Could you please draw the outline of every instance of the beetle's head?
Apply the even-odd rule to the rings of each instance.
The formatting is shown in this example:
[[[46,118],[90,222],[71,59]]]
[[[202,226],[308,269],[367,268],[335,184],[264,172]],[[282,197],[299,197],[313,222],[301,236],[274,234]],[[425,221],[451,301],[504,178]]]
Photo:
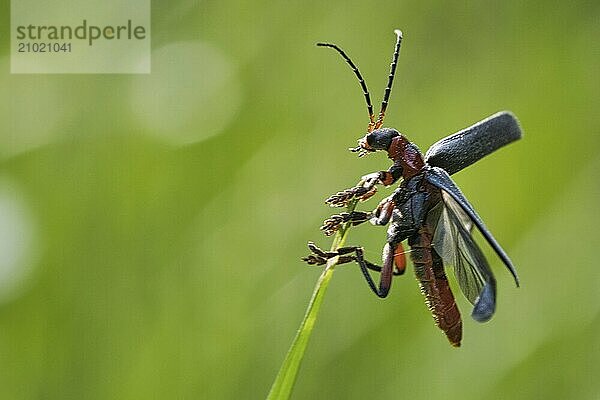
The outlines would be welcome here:
[[[351,151],[358,152],[359,158],[371,152],[374,152],[380,150],[388,151],[390,147],[393,138],[400,136],[400,133],[396,130],[392,128],[380,128],[366,134],[365,136],[358,140],[358,146],[354,148],[350,148]]]

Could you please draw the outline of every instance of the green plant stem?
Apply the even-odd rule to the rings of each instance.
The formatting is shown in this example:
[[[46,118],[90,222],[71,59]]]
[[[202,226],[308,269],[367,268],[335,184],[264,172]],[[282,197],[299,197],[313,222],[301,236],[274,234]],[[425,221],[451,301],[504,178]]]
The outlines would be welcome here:
[[[267,400],[280,400],[289,399],[294,386],[307,345],[311,335],[322,303],[327,289],[334,272],[334,268],[338,261],[338,257],[334,257],[328,261],[316,284],[305,314],[300,326],[268,395]],[[338,231],[334,237],[330,251],[334,251],[341,247],[343,247],[351,224],[346,222]],[[357,201],[355,200],[348,204],[348,212],[352,212],[356,208]]]

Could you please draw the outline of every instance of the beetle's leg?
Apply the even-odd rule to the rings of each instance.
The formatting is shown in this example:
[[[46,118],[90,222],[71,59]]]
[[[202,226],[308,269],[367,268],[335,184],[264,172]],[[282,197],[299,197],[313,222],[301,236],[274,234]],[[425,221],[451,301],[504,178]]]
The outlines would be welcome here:
[[[406,253],[403,248],[402,243],[398,243],[395,248],[393,252],[394,263],[396,268],[395,275],[400,275],[404,273],[406,268]]]
[[[338,230],[343,223],[351,222],[353,227],[369,220],[372,224],[382,226],[387,224],[391,218],[395,205],[392,196],[382,200],[374,211],[369,213],[360,211],[354,211],[349,213],[345,212],[339,214],[335,214],[325,220],[320,228],[326,236],[331,236]]]
[[[354,226],[370,220],[373,216],[372,213],[363,212],[359,211],[354,211],[349,213],[345,212],[338,214],[333,215],[324,221],[322,226],[320,228],[326,236],[330,236],[338,230],[340,226],[344,223],[349,222]]]
[[[321,249],[312,242],[308,242],[308,246],[312,253],[307,256],[301,259],[310,265],[322,265],[326,264],[328,259],[339,256],[338,263],[336,264],[343,264],[355,261],[355,256],[347,254],[355,250],[352,249],[344,252],[345,248],[339,249],[336,251],[325,251]]]
[[[369,193],[369,189],[362,186],[354,186],[356,187],[349,188],[331,195],[324,202],[332,207],[343,207],[347,206],[350,201],[354,199],[362,200],[365,196],[369,197],[373,195]]]
[[[365,260],[363,256],[363,251],[360,247],[356,249],[356,260],[360,267],[362,273],[370,288],[378,297],[383,298],[387,297],[391,286],[392,278],[395,274],[393,270],[394,262],[394,252],[390,250],[390,244],[387,243],[384,248],[383,257],[383,267],[379,267]],[[370,274],[367,269],[372,269],[379,270],[381,274],[379,282],[379,287],[377,287]]]
[[[363,275],[372,291],[379,297],[383,298],[388,295],[391,284],[392,276],[396,275],[400,275],[404,273],[404,267],[401,268],[399,254],[404,255],[403,251],[397,254],[397,250],[402,247],[398,244],[385,244],[383,255],[383,268],[364,259],[363,248],[353,246],[340,248],[336,251],[324,251],[311,242],[307,245],[313,253],[308,256],[301,259],[311,265],[322,265],[327,263],[327,260],[333,257],[339,257],[338,264],[343,264],[353,261],[357,262]],[[370,269],[381,273],[380,277],[379,286],[377,286],[368,271]],[[396,272],[394,269],[394,264],[396,267]]]
[[[364,259],[362,248],[356,248],[356,260],[359,265],[364,276],[370,288],[377,296],[382,298],[386,297],[390,289],[392,280],[392,276],[401,275],[405,272],[406,262],[405,253],[400,242],[398,243],[386,243],[383,252],[383,268],[371,263]],[[367,269],[375,270],[381,272],[379,287],[377,287]],[[395,265],[396,270],[393,269]]]
[[[351,254],[356,251],[357,247],[353,246],[349,247],[342,247],[334,251],[326,251],[321,249],[313,242],[308,242],[308,248],[312,253],[307,256],[301,259],[306,262],[310,265],[322,265],[326,264],[328,259],[338,256],[339,258],[337,264],[343,264],[351,262],[356,261],[355,255]]]
[[[403,275],[405,271],[406,267],[406,252],[403,247],[402,242],[395,244],[386,244],[383,251],[383,259],[385,264],[389,257],[393,257],[393,262],[396,268],[393,273],[394,276]],[[381,272],[383,268],[373,264],[365,260],[368,269]]]
[[[377,191],[377,184],[385,184],[386,181],[390,181],[390,177],[387,175],[392,175],[387,171],[380,171],[372,173],[362,176],[358,186],[364,187],[368,191],[360,197],[360,201],[365,201],[374,195]]]
[[[365,201],[374,195],[377,191],[377,184],[388,186],[396,182],[401,176],[401,170],[394,166],[393,166],[387,171],[380,171],[364,175],[357,186],[338,192],[330,196],[325,202],[333,207],[345,207],[352,199],[358,199],[361,201]]]
[[[386,186],[391,185],[397,181],[402,177],[402,168],[394,164],[386,171],[380,171],[364,175],[359,183],[359,186],[362,186],[369,190],[379,184]]]
[[[386,198],[381,201],[376,209],[372,212],[372,216],[370,220],[373,225],[378,225],[382,226],[387,224],[391,218],[394,210],[395,204],[393,200],[393,196],[391,196]]]
[[[357,186],[335,193],[325,200],[326,203],[333,207],[346,207],[351,200],[357,199],[361,201],[365,201],[374,195],[377,191],[376,184],[380,182],[385,177],[386,171],[379,171],[363,176]]]
[[[308,242],[308,246],[312,253],[308,256],[301,259],[311,265],[322,265],[326,264],[328,259],[339,256],[338,265],[347,263],[357,261],[356,252],[359,247],[353,246],[339,248],[337,251],[325,251],[321,249],[312,242]],[[378,272],[382,271],[381,267],[366,260],[364,260],[366,268]],[[398,270],[393,272],[393,275],[401,275],[403,271]]]

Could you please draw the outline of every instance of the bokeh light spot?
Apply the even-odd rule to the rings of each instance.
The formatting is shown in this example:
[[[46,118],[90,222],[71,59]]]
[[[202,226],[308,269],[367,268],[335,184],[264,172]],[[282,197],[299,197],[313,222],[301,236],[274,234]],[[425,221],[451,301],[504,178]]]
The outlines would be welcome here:
[[[178,42],[155,50],[152,54],[152,74],[135,76],[133,82],[131,103],[134,113],[146,132],[172,144],[181,145],[198,142],[221,132],[237,113],[241,100],[240,84],[231,61],[214,46],[199,42]]]
[[[30,277],[37,253],[36,230],[33,216],[19,188],[8,178],[0,176],[0,303],[6,302],[17,296],[25,286],[26,281]]]

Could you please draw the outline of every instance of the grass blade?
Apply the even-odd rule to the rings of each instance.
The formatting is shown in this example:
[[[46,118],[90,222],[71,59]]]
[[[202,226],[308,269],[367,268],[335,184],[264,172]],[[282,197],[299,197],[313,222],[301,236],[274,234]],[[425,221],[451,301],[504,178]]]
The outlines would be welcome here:
[[[334,272],[334,268],[338,261],[338,256],[329,260],[323,272],[320,276],[315,286],[314,290],[303,319],[268,395],[267,400],[287,400],[290,396],[297,378],[301,363],[311,335],[322,303],[327,289]],[[346,222],[335,235],[331,248],[333,252],[344,245],[350,224]],[[349,212],[353,211],[356,205],[357,201],[353,201],[348,207]]]

